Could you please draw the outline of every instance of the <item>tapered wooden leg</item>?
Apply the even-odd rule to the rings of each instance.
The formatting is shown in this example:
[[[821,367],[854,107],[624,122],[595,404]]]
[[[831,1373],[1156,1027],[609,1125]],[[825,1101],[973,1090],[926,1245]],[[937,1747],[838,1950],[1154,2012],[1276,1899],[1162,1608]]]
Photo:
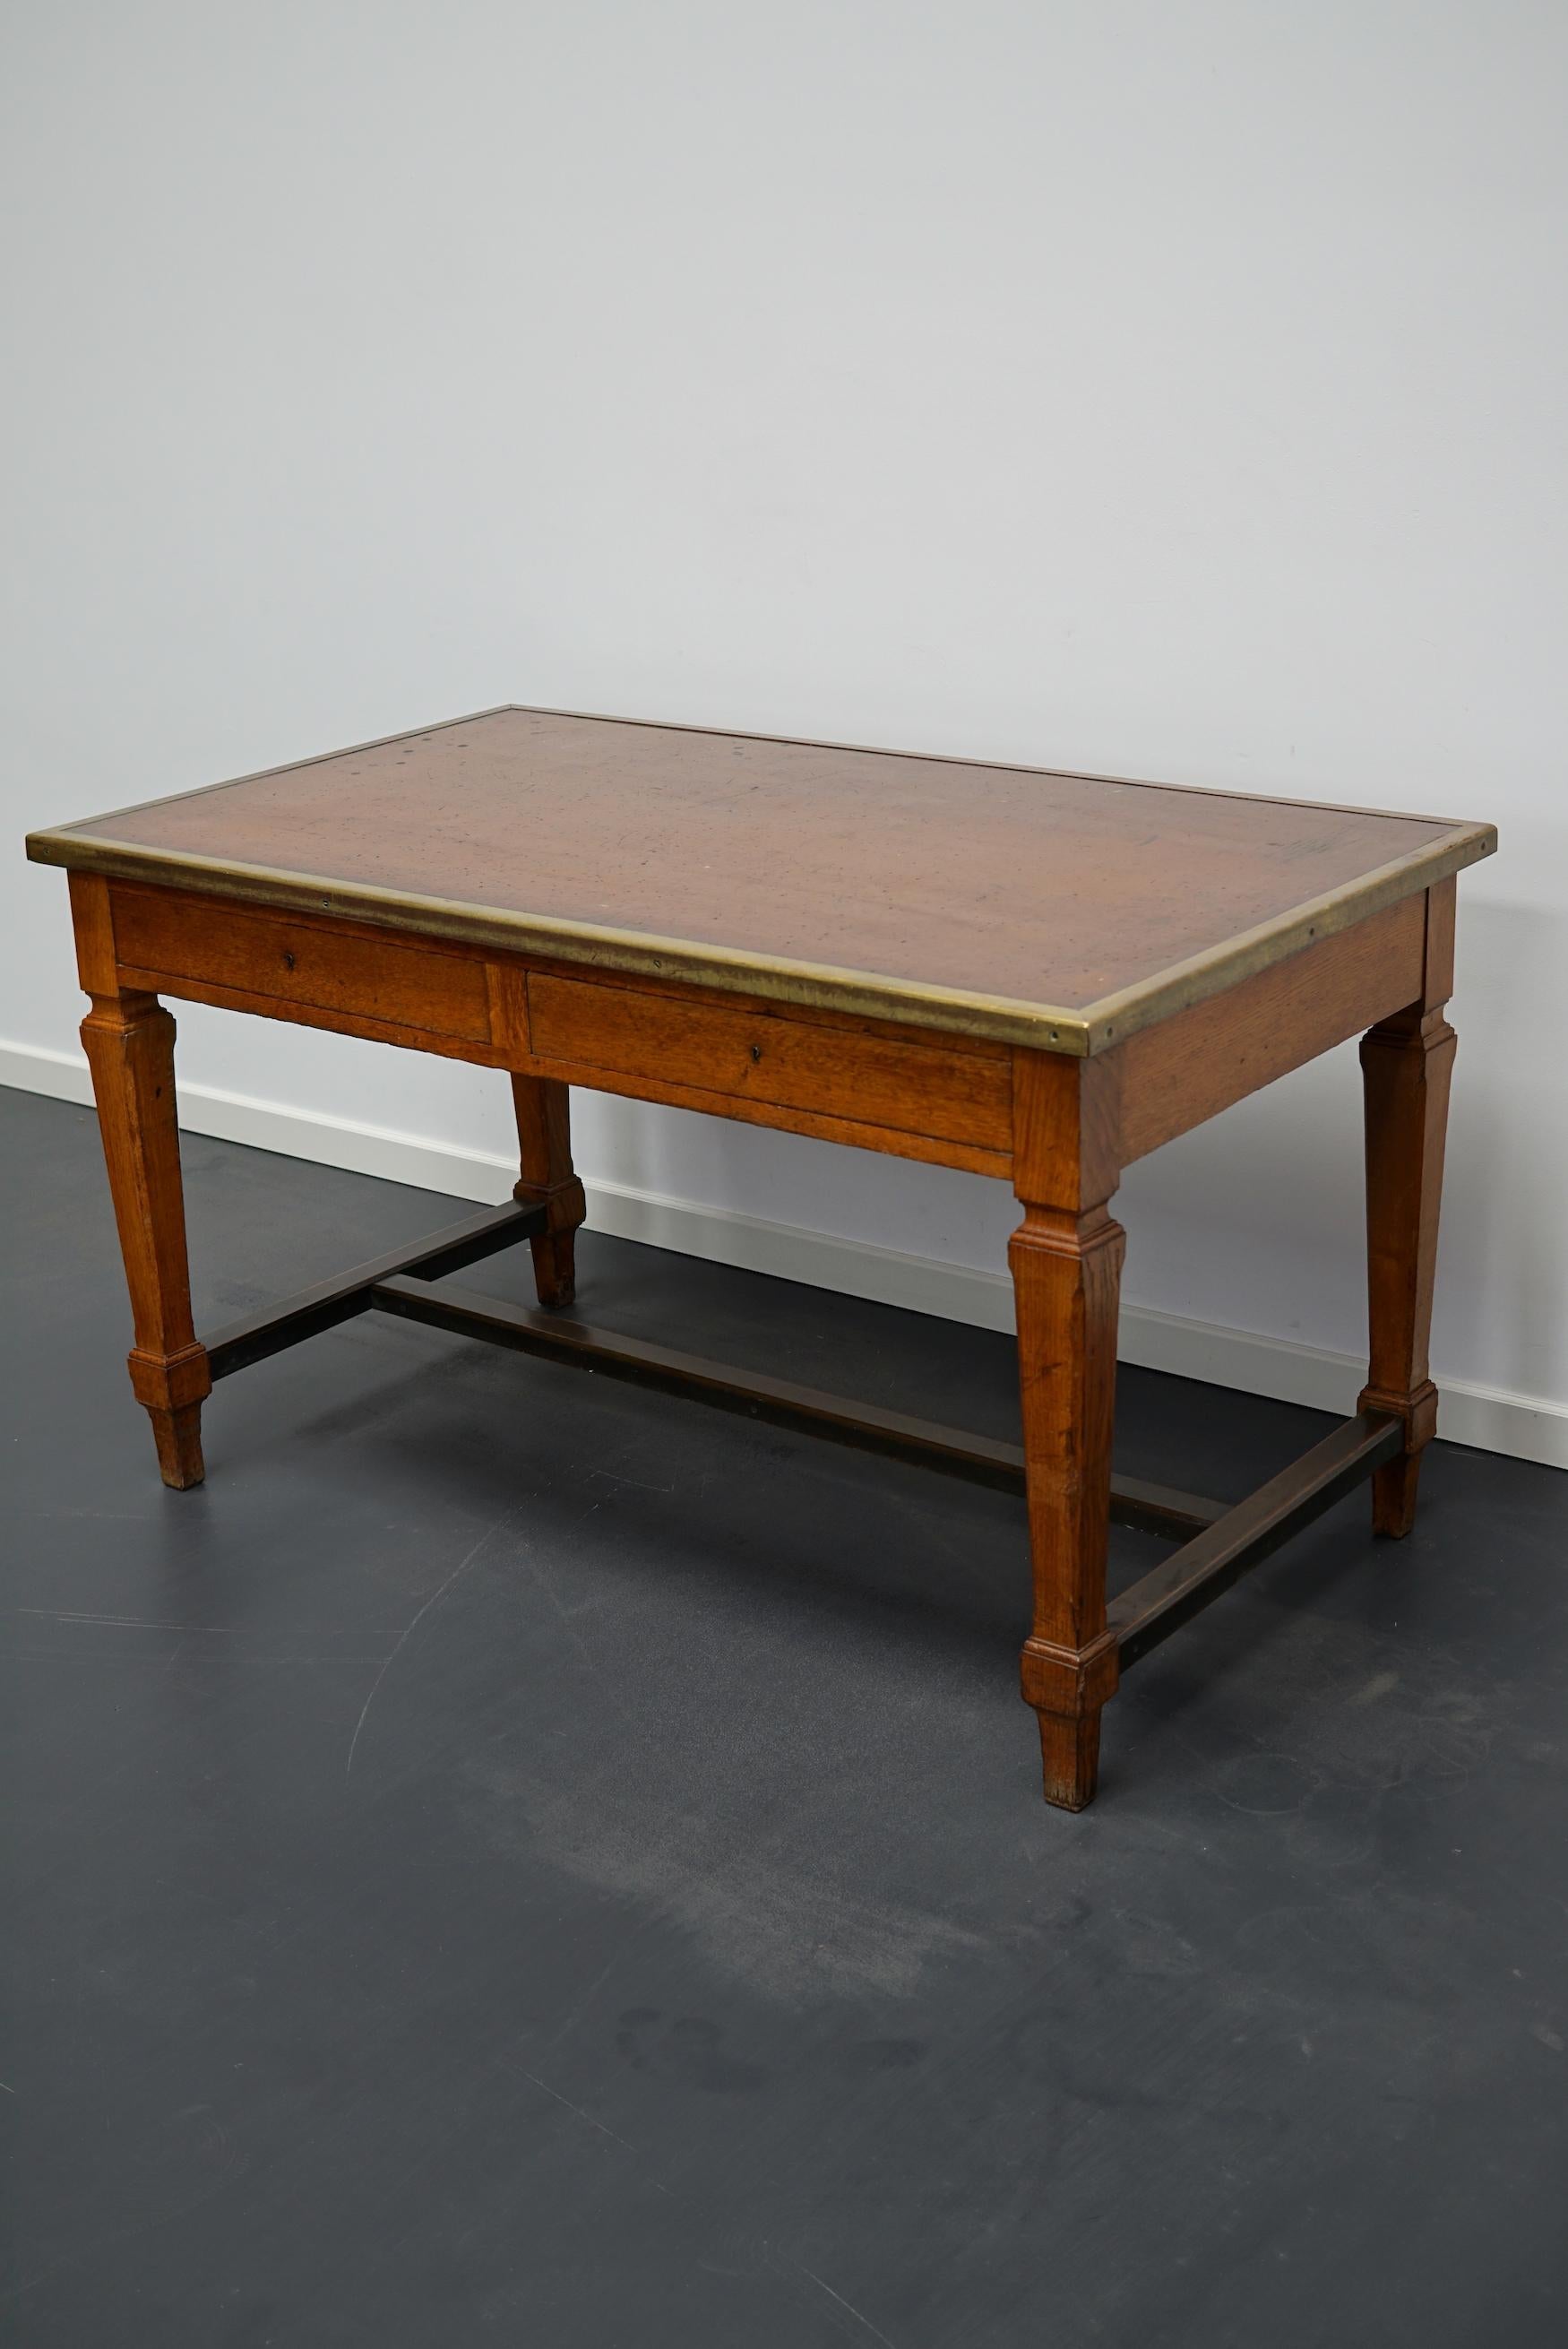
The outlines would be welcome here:
[[[150,1416],[163,1482],[180,1490],[200,1484],[204,1475],[200,1430],[201,1405],[211,1386],[205,1350],[195,1340],[191,1309],[173,1069],[174,1020],[153,996],[141,994],[94,995],[93,1007],[80,1031],[91,1074],[133,1317],[134,1344],[128,1361],[134,1392]]]
[[[1093,1799],[1098,1772],[1100,1709],[1118,1686],[1119,1648],[1107,1625],[1106,1588],[1119,1274],[1126,1237],[1106,1206],[1120,1174],[1120,1080],[1116,1054],[1086,1060],[1021,1049],[1013,1055],[1014,1175],[1025,1218],[1008,1244],[1015,1294],[1034,1599],[1032,1628],[1021,1658],[1022,1693],[1038,1715],[1047,1801],[1077,1811]]]
[[[1047,1800],[1068,1809],[1082,1809],[1095,1794],[1101,1707],[1117,1685],[1117,1649],[1106,1622],[1106,1585],[1119,1272],[1126,1236],[1103,1206],[1082,1215],[1030,1206],[1008,1247],[1016,1303],[1027,1499],[1034,1578],[1034,1624],[1021,1658],[1023,1692],[1038,1713]]]
[[[583,1185],[573,1171],[571,1155],[568,1088],[562,1081],[513,1074],[512,1084],[520,1143],[521,1178],[515,1187],[515,1197],[545,1206],[549,1219],[546,1230],[531,1240],[537,1296],[542,1306],[559,1309],[572,1304],[574,1295],[574,1235],[586,1217]]]
[[[1413,1527],[1421,1457],[1437,1427],[1438,1392],[1429,1377],[1429,1351],[1449,1085],[1456,1038],[1442,1011],[1452,987],[1455,887],[1451,879],[1428,892],[1424,983],[1421,999],[1368,1031],[1360,1046],[1365,1100],[1370,1353],[1368,1379],[1358,1407],[1392,1413],[1403,1422],[1405,1441],[1402,1455],[1375,1473],[1372,1517],[1377,1534],[1401,1538]]]
[[[1440,1009],[1417,1007],[1370,1030],[1362,1042],[1366,1120],[1370,1345],[1369,1378],[1359,1407],[1398,1413],[1405,1427],[1403,1455],[1376,1472],[1373,1481],[1373,1527],[1380,1535],[1402,1538],[1413,1526],[1421,1455],[1435,1432],[1439,1397],[1429,1373],[1429,1349],[1450,1071],[1457,1040]]]

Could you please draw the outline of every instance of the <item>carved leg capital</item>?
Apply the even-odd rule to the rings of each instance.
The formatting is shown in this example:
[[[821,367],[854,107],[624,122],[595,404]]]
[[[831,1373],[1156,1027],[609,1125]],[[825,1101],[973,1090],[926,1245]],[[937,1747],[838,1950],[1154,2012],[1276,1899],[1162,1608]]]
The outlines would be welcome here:
[[[1082,1649],[1068,1648],[1031,1634],[1021,1654],[1021,1687],[1026,1702],[1066,1715],[1096,1709],[1116,1692],[1119,1682],[1118,1641],[1114,1631],[1108,1630]]]
[[[1357,1400],[1357,1410],[1381,1413],[1400,1418],[1404,1425],[1406,1452],[1412,1453],[1421,1450],[1436,1433],[1439,1392],[1429,1379],[1412,1393],[1408,1394],[1370,1385],[1364,1387]]]

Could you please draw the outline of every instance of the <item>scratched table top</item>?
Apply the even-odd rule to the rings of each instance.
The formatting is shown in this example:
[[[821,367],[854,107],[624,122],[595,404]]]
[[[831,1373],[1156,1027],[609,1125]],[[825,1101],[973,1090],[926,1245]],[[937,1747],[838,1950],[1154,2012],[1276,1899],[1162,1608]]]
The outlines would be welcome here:
[[[387,926],[956,1030],[1090,1050],[1209,995],[1492,852],[1496,833],[1480,824],[1069,773],[509,707],[30,835],[35,859]]]

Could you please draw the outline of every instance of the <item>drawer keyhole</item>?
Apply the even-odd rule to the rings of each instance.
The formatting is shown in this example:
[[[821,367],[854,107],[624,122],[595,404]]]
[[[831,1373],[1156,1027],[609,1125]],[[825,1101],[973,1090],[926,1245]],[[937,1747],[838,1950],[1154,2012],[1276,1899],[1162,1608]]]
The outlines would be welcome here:
[[[753,1042],[750,1047],[750,1058],[754,1063],[759,1062],[762,1057],[762,1047],[758,1043]]]
[[[284,965],[287,970],[292,971],[295,968],[295,957],[293,951],[284,950],[283,956]]]

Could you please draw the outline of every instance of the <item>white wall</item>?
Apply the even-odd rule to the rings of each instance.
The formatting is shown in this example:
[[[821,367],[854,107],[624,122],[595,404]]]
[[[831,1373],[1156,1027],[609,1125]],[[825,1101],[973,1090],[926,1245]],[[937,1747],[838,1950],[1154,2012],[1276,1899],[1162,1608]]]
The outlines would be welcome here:
[[[507,698],[1095,769],[1496,820],[1503,854],[1461,883],[1458,1076],[1437,1341],[1438,1371],[1462,1391],[1533,1398],[1542,1457],[1568,1433],[1562,1005],[1568,989],[1563,718],[1567,10],[1531,0],[1027,0],[940,5],[821,0],[213,5],[60,5],[10,13],[0,147],[7,264],[5,616],[0,1034],[32,1052],[72,1052],[77,1012],[60,878],[20,863],[21,831]],[[1342,1052],[1136,1169],[1121,1194],[1133,1304],[1352,1357],[1363,1348],[1357,1072]],[[998,1186],[650,1109],[583,1102],[580,1154],[591,1175],[965,1266],[997,1267],[1013,1208]],[[181,1016],[186,1080],[481,1152],[506,1151],[503,1088],[480,1072],[191,1009]]]

